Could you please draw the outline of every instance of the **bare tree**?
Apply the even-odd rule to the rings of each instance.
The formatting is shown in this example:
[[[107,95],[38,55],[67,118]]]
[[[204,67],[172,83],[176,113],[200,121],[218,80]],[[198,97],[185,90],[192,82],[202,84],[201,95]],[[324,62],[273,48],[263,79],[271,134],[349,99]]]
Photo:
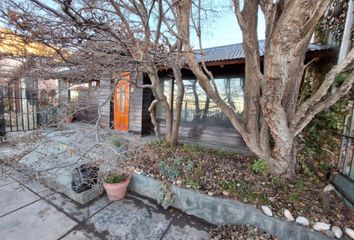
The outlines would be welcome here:
[[[178,138],[179,122],[184,89],[181,73],[182,63],[180,53],[182,49],[181,40],[174,33],[176,24],[175,15],[172,8],[162,0],[144,1],[133,0],[125,1],[121,0],[99,1],[79,1],[75,2],[63,0],[48,2],[33,0],[20,3],[14,0],[3,3],[0,7],[2,21],[7,23],[10,29],[15,29],[16,33],[54,48],[66,64],[70,63],[77,68],[81,78],[92,79],[93,75],[102,75],[102,73],[114,73],[123,69],[132,73],[143,72],[147,74],[152,84],[136,84],[134,76],[131,81],[139,87],[151,89],[155,99],[149,107],[151,118],[155,128],[156,135],[160,136],[159,125],[155,115],[157,103],[163,105],[166,121],[166,140],[172,144],[176,144]],[[174,118],[169,104],[163,90],[164,82],[158,74],[162,68],[171,69],[178,88],[175,111],[176,117]]]
[[[230,120],[235,129],[239,132],[252,152],[268,162],[270,168],[274,173],[292,178],[295,174],[296,156],[296,137],[306,127],[316,114],[331,106],[348,93],[354,81],[354,73],[351,69],[346,80],[332,93],[327,91],[335,81],[336,77],[350,68],[354,58],[354,48],[350,51],[345,59],[329,71],[318,90],[308,99],[303,102],[299,102],[299,91],[304,72],[310,63],[305,64],[305,57],[311,37],[330,0],[319,1],[297,0],[288,1],[284,0],[277,1],[267,0],[244,0],[242,8],[238,0],[232,0],[237,19],[243,34],[243,44],[245,55],[245,96],[243,117],[239,118],[234,111],[219,95],[215,85],[212,73],[207,69],[204,63],[198,63],[190,42],[190,22],[189,18],[193,4],[192,0],[184,0],[175,5],[181,14],[181,32],[185,53],[189,67],[197,78],[201,86],[207,94]],[[259,7],[264,12],[266,25],[265,53],[262,72],[257,32],[258,12]]]

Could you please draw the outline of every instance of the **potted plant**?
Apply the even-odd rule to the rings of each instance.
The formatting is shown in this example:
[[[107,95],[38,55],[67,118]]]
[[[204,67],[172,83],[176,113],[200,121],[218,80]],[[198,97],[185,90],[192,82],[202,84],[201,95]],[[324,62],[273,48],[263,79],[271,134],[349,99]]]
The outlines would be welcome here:
[[[120,173],[112,173],[108,175],[107,175],[104,180],[103,182],[103,186],[107,193],[109,200],[114,201],[121,200],[125,195],[130,181],[131,175],[126,173],[118,174]]]

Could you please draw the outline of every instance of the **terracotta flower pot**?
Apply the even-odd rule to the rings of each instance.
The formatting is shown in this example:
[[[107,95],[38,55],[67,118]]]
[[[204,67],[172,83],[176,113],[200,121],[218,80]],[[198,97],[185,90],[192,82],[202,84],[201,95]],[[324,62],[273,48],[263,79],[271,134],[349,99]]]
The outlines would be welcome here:
[[[74,119],[74,116],[68,116],[65,118],[66,122],[67,123],[72,123]]]
[[[103,183],[103,187],[104,187],[107,193],[109,200],[114,201],[120,200],[123,199],[126,193],[130,180],[131,177],[129,175],[126,180],[122,182],[116,183],[110,184],[112,183]]]

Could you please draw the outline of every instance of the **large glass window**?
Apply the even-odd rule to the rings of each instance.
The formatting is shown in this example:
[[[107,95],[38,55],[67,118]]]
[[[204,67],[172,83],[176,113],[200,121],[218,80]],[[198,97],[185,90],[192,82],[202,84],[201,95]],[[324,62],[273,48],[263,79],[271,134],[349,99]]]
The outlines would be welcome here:
[[[212,100],[207,96],[205,92],[196,80],[192,79],[188,80],[184,80],[185,90],[185,94],[182,107],[182,112],[181,117],[182,123],[197,123],[216,126],[231,127],[231,124],[228,119],[220,110]],[[242,114],[244,105],[243,82],[243,77],[232,76],[234,77],[219,77],[215,78],[215,84],[222,99],[238,114]],[[167,97],[173,99],[174,106],[177,93],[177,85],[172,86],[172,80],[166,80],[164,90]],[[164,119],[162,106],[159,106],[157,113],[158,118]],[[172,88],[174,92],[172,95]]]

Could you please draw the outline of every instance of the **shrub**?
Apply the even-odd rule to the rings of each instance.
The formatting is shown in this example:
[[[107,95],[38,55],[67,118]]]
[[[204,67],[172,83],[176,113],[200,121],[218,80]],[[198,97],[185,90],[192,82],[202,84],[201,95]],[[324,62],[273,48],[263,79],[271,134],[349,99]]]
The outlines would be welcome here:
[[[253,172],[263,174],[265,171],[267,167],[267,166],[266,162],[262,159],[258,159],[252,164],[251,169]]]
[[[172,157],[174,158],[170,158],[164,161],[162,161],[162,160],[158,162],[158,166],[161,174],[165,177],[171,180],[175,180],[180,174],[180,169],[181,163],[183,159],[180,157]]]
[[[122,175],[114,175],[110,176],[105,179],[105,182],[109,184],[119,183],[125,181],[127,178],[128,177],[124,174],[120,174]]]
[[[111,140],[111,144],[116,147],[118,148],[122,146],[124,143],[122,139],[118,138],[115,138]]]

